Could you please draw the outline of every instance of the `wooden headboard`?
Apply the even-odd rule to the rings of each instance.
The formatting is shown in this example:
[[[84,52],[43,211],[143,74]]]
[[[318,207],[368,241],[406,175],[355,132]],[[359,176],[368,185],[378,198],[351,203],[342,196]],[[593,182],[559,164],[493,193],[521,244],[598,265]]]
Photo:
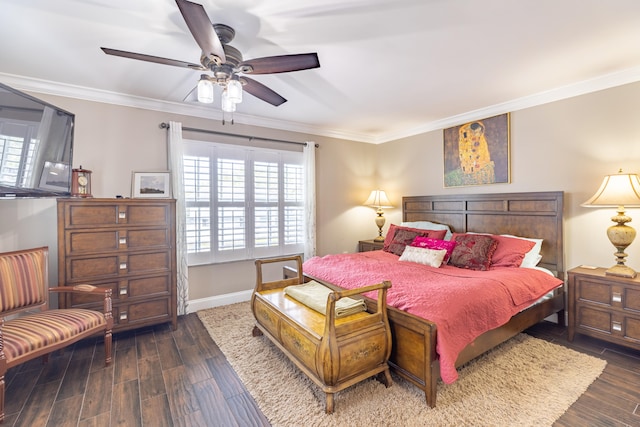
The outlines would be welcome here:
[[[558,277],[564,279],[563,216],[563,192],[538,192],[516,193],[427,196],[415,196],[403,197],[403,221],[430,221],[449,225],[453,232],[482,232],[494,234],[510,234],[519,236],[544,239],[541,253],[542,259],[539,265],[556,273]]]

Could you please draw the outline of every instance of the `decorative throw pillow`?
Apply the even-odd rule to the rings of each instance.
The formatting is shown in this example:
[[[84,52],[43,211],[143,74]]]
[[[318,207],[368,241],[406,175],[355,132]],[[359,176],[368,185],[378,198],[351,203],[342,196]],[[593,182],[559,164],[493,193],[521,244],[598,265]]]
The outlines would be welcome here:
[[[534,242],[528,240],[513,238],[505,236],[495,236],[491,236],[498,241],[498,245],[492,258],[491,267],[520,267],[528,251],[529,251],[535,246]]]
[[[442,249],[446,250],[446,253],[442,263],[446,264],[448,262],[454,249],[456,245],[455,241],[435,239],[429,237],[417,236],[411,244],[411,246],[432,249]]]
[[[517,268],[521,266],[526,254],[535,246],[535,242],[528,240],[505,235],[497,235],[485,233],[466,233],[469,234],[477,234],[489,236],[497,241],[497,246],[491,260],[490,268],[503,267]]]
[[[516,236],[512,235],[504,235],[502,236],[509,237],[516,239],[521,239],[530,241],[534,243],[534,245],[525,255],[520,267],[525,268],[531,268],[535,267],[539,263],[542,258],[540,254],[542,247],[543,239],[532,238]]]
[[[411,222],[402,221],[401,226],[419,229],[434,230],[446,230],[445,236],[442,240],[451,240],[452,232],[449,226],[445,224],[437,223],[429,221],[409,221]]]
[[[437,239],[441,239],[446,235],[446,230],[425,230],[399,226],[391,224],[385,238],[383,250],[394,254],[400,256],[403,252],[406,246],[410,244],[418,236],[429,237]]]
[[[437,268],[441,265],[446,254],[446,249],[432,249],[410,246],[406,246],[405,249],[399,259],[399,261],[405,261],[417,263]]]
[[[457,267],[475,270],[480,270],[484,271],[488,270],[491,263],[491,259],[497,247],[497,241],[488,235],[474,234],[455,234],[452,238],[456,243],[450,259],[449,264]]]

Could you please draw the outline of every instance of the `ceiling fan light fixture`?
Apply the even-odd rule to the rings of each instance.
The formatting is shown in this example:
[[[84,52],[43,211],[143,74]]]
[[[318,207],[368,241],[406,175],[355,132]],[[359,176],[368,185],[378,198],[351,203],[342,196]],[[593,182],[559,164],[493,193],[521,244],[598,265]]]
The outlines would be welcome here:
[[[242,84],[236,79],[231,79],[227,84],[226,92],[229,100],[234,103],[242,103]]]
[[[214,85],[209,79],[207,75],[202,75],[198,83],[197,88],[197,96],[198,102],[203,103],[209,103],[207,104],[213,103],[214,99]]]
[[[226,89],[222,92],[221,101],[221,105],[223,112],[229,112],[231,113],[236,111],[236,103],[231,100],[228,93],[228,89]]]

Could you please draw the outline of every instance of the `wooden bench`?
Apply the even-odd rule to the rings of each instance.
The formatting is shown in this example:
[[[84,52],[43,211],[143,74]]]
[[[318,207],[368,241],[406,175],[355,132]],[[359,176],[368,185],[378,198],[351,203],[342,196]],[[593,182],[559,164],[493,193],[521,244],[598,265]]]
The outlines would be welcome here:
[[[47,361],[49,353],[70,345],[82,339],[98,334],[104,334],[105,365],[111,364],[112,331],[113,323],[112,312],[111,289],[102,289],[88,285],[65,286],[48,288],[48,247],[41,247],[27,250],[0,253],[0,423],[4,421],[5,375],[8,369],[38,357],[43,357],[43,362]],[[85,309],[49,309],[48,298],[49,292],[68,292],[94,295],[103,302],[103,312]]]
[[[299,256],[260,260],[256,260],[257,278],[251,301],[252,310],[257,323],[253,331],[254,336],[265,335],[305,374],[326,393],[325,412],[329,414],[334,412],[334,394],[371,376],[375,376],[388,387],[392,384],[388,363],[392,344],[386,306],[386,292],[391,286],[390,281],[353,290],[332,291],[327,298],[326,316],[302,304],[284,293],[285,286],[303,284],[302,262]],[[378,291],[376,312],[362,312],[339,318],[335,317],[335,305],[338,300],[371,291]],[[298,277],[268,282],[263,281],[263,265],[274,263],[293,262],[297,263]]]

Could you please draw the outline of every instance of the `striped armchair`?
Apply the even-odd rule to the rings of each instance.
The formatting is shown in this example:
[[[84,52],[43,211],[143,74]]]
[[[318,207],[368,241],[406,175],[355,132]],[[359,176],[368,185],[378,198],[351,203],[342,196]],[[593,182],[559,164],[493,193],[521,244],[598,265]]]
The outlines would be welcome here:
[[[111,364],[112,331],[113,323],[111,301],[111,289],[101,289],[88,285],[80,285],[73,287],[60,287],[48,288],[48,247],[30,249],[4,253],[0,253],[0,422],[4,422],[5,375],[8,369],[43,355],[43,362],[47,362],[48,354],[82,339],[98,333],[104,334],[105,365]],[[94,294],[104,300],[104,312],[85,309],[48,309],[48,292],[77,292]]]

